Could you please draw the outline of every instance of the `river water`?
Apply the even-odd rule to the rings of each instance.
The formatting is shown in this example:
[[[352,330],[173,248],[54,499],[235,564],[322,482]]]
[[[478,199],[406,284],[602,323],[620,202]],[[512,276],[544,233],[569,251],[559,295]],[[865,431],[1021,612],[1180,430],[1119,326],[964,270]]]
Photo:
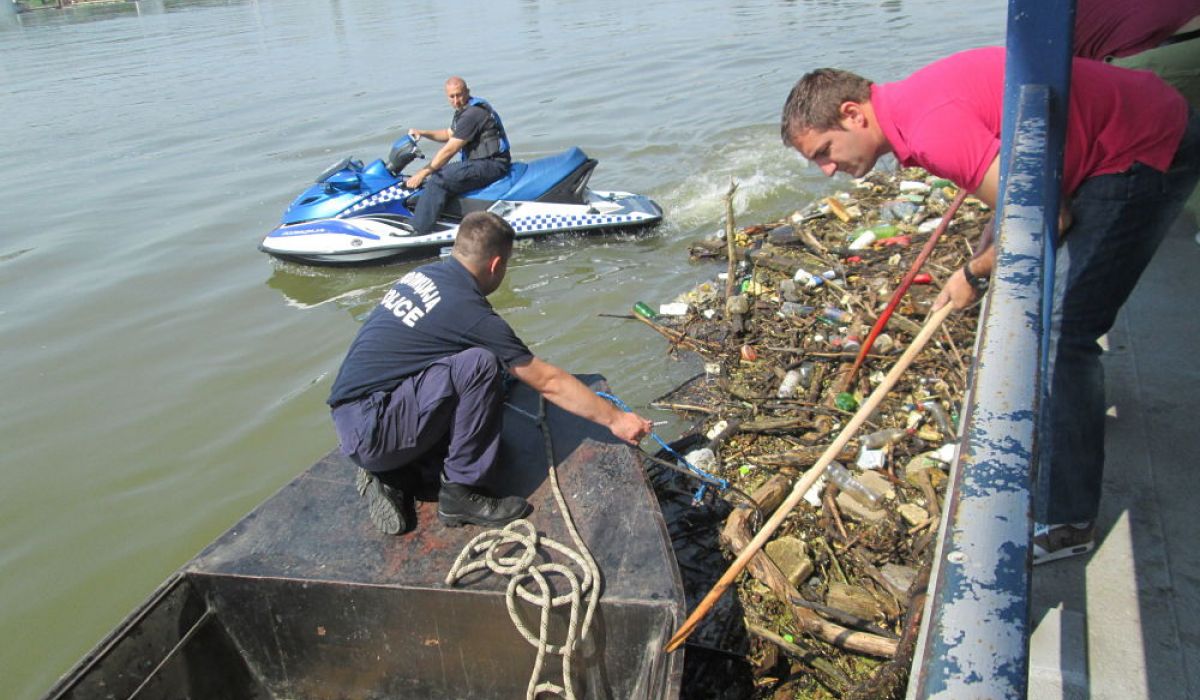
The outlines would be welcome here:
[[[412,264],[346,271],[275,263],[254,248],[293,196],[325,166],[342,157],[378,158],[405,127],[439,128],[450,118],[441,84],[457,73],[502,113],[518,158],[540,157],[577,144],[600,162],[592,185],[648,193],[666,209],[666,223],[648,234],[548,241],[520,247],[494,303],[540,356],[575,371],[603,373],[626,402],[640,407],[695,372],[695,366],[666,358],[663,341],[643,325],[596,315],[625,312],[639,298],[657,304],[716,274],[719,265],[687,261],[687,243],[722,227],[722,194],[737,179],[736,211],[741,224],[777,219],[835,187],[780,144],[777,124],[781,103],[798,75],[822,64],[847,68],[879,80],[893,80],[949,52],[1003,41],[1005,3],[998,0],[559,1],[397,2],[393,0],[155,0],[0,16],[0,339],[0,698],[36,697],[179,565],[336,444],[323,401],[339,362],[358,325],[386,288]]]

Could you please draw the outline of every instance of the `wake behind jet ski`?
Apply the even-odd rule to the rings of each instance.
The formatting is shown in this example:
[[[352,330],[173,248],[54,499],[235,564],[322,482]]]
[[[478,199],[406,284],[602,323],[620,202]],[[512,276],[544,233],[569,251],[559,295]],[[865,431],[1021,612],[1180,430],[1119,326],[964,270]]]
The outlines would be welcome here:
[[[285,211],[280,225],[262,240],[259,249],[278,258],[312,264],[368,264],[417,250],[449,245],[454,239],[459,219],[473,211],[488,210],[507,220],[521,239],[570,232],[637,230],[661,222],[663,210],[648,197],[627,192],[591,190],[586,186],[597,163],[576,146],[553,156],[526,162],[513,162],[507,176],[487,186],[447,201],[432,233],[417,236],[411,225],[414,205],[423,188],[407,189],[405,167],[424,156],[413,137],[405,136],[395,142],[388,156],[367,165],[347,157],[326,170]]]

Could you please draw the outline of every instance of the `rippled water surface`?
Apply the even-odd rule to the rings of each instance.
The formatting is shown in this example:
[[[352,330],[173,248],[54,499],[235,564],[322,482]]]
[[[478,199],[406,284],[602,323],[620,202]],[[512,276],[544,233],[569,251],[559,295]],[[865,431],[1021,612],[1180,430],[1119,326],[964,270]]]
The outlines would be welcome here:
[[[291,198],[325,166],[346,155],[377,158],[406,127],[437,128],[449,120],[441,83],[457,73],[502,112],[518,158],[540,157],[577,144],[600,161],[592,185],[648,193],[665,207],[667,223],[647,235],[555,240],[522,246],[494,303],[540,356],[573,370],[603,373],[627,402],[642,406],[696,369],[665,357],[664,344],[644,326],[596,315],[623,312],[637,299],[664,301],[717,272],[717,265],[688,263],[687,243],[722,226],[722,194],[735,178],[740,222],[776,219],[834,187],[778,142],[778,112],[792,82],[808,69],[829,64],[888,81],[958,49],[1003,42],[1004,2],[934,0],[723,2],[713,0],[422,2],[385,0],[155,1],[9,15],[0,10],[0,343],[0,698],[36,697],[175,568],[335,444],[323,401],[342,355],[363,316],[408,265],[352,270],[319,269],[272,262],[254,248]]]

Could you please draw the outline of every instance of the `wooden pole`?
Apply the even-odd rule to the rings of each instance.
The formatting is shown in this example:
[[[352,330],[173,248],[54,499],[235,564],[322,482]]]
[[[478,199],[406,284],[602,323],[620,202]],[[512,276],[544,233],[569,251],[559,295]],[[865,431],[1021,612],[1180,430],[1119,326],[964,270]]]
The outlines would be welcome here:
[[[807,492],[881,402],[952,310],[952,304],[947,304],[931,316],[889,373],[858,410],[816,463],[798,481],[785,501],[740,554],[666,645],[665,652],[673,651],[681,645],[754,556],[766,543]]]

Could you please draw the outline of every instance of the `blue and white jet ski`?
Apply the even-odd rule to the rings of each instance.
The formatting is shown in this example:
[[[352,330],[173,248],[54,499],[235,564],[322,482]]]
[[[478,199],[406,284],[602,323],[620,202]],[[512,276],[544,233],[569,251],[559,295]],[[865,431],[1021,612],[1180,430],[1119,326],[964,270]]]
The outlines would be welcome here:
[[[513,163],[507,176],[479,190],[449,198],[432,233],[417,236],[410,225],[415,199],[421,191],[406,188],[404,170],[413,160],[424,157],[413,138],[405,136],[395,142],[386,161],[379,159],[364,167],[363,162],[346,158],[330,167],[287,208],[280,225],[264,238],[259,249],[278,258],[314,264],[367,264],[418,249],[449,245],[454,239],[458,221],[472,211],[488,210],[509,221],[520,239],[560,233],[640,229],[662,221],[662,208],[645,196],[626,192],[589,190],[586,185],[597,163],[577,147],[536,161]]]

